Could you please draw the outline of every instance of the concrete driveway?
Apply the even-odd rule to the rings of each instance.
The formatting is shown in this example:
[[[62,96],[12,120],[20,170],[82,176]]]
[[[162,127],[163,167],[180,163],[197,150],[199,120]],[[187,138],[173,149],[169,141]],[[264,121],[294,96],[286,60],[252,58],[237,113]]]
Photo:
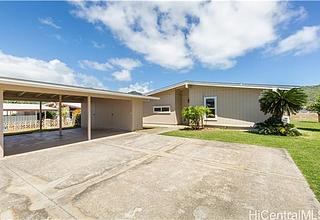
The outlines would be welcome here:
[[[99,139],[93,141],[69,145],[8,157],[0,161],[0,201],[1,219],[40,219],[47,218],[70,219],[133,219],[248,219],[250,212],[252,217],[264,210],[281,213],[291,211],[296,212],[300,211],[319,210],[319,205],[302,175],[290,157],[283,150],[227,143],[170,137],[153,134],[152,130]]]

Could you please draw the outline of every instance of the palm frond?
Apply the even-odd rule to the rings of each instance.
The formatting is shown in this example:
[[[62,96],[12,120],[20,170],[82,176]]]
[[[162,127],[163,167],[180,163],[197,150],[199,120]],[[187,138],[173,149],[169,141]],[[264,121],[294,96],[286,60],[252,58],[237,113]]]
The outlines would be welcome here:
[[[289,115],[297,113],[306,104],[307,100],[307,96],[303,91],[302,89],[298,88],[292,88],[294,89],[286,90],[266,90],[262,92],[260,98],[259,97],[260,107],[261,111],[265,113],[266,114],[270,114],[276,117],[281,118],[284,114],[288,114]]]

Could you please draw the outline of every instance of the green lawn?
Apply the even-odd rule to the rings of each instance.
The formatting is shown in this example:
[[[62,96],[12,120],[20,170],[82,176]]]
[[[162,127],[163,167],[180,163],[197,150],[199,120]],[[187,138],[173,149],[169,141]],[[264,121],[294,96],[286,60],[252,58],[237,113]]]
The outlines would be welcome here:
[[[306,178],[311,188],[314,192],[318,200],[320,201],[320,123],[314,122],[295,122],[294,123],[304,135],[297,137],[272,136],[255,134],[244,131],[238,131],[222,129],[206,129],[201,131],[183,130],[171,131],[163,134],[163,135],[195,138],[209,140],[214,140],[228,142],[232,142],[259,145],[287,149],[291,156]]]

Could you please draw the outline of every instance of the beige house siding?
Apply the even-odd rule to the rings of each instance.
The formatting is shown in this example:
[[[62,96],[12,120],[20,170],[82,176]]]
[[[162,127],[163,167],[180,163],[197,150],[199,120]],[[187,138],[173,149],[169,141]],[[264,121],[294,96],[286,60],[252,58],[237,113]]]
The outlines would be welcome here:
[[[133,100],[132,103],[132,129],[130,130],[138,130],[143,128],[143,101],[139,100]]]
[[[92,104],[91,125],[92,129],[118,129],[131,131],[133,130],[142,129],[142,101],[130,100],[105,99],[99,98],[92,98]],[[82,106],[82,127],[87,127],[87,103],[83,101]]]
[[[208,97],[215,96],[217,97],[217,111],[216,109],[217,119],[215,120],[206,120],[205,123],[207,125],[246,126],[252,126],[256,122],[262,121],[267,118],[260,110],[260,106],[258,100],[262,89],[234,88],[221,87],[192,86],[189,86],[189,106],[198,105],[204,105],[204,97]]]
[[[143,112],[143,123],[146,124],[176,124],[178,123],[176,111],[176,104],[175,106],[176,99],[175,90],[173,89],[174,90],[169,90],[164,92],[153,95],[154,97],[158,97],[161,99],[159,100],[155,100],[147,101],[144,103]],[[153,113],[153,106],[160,106],[158,105],[165,106],[170,106],[171,113]]]
[[[188,107],[189,105],[189,89],[183,89],[181,93],[181,102],[182,110],[184,107]],[[185,122],[181,115],[180,114],[181,120],[181,124],[187,124],[186,120]]]
[[[264,121],[267,117],[260,111],[259,96],[263,89],[253,88],[243,88],[223,87],[205,86],[189,85],[188,88],[182,87],[165,91],[157,94],[152,95],[161,99],[159,100],[153,100],[149,102],[145,102],[143,110],[144,114],[143,123],[148,124],[182,124],[184,123],[181,116],[182,109],[187,106],[204,105],[204,97],[210,97],[217,96],[217,118],[214,120],[205,120],[205,125],[228,126],[242,126],[246,127],[251,126],[256,122]],[[153,106],[157,106],[168,105],[172,108],[170,114],[157,114],[153,113]]]
[[[88,126],[88,108],[87,101],[83,101],[81,104],[81,128],[87,128]]]
[[[182,92],[179,90],[175,90],[175,108],[176,118],[176,122],[177,124],[181,124],[182,120],[181,114],[182,110]]]

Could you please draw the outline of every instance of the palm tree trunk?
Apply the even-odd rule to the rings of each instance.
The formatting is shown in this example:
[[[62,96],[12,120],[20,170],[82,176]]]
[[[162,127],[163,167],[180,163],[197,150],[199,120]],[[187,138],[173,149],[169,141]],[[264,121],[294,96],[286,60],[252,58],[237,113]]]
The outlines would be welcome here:
[[[318,113],[318,122],[320,122],[320,113]]]

